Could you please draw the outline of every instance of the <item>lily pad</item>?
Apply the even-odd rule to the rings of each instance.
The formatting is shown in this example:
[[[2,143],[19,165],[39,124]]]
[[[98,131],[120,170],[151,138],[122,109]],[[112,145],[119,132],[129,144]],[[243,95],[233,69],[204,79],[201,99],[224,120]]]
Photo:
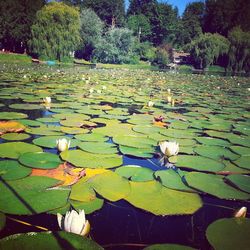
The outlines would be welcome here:
[[[6,222],[6,218],[5,214],[4,214],[0,212],[0,232],[5,226]]]
[[[26,114],[17,112],[0,112],[0,120],[10,120],[19,119],[23,119],[29,117]]]
[[[21,132],[25,130],[25,126],[22,124],[18,122],[14,121],[0,121],[0,135],[8,132]]]
[[[154,179],[153,172],[152,170],[148,168],[135,165],[128,165],[117,168],[116,167],[115,173],[116,173],[121,176],[133,181],[149,181]]]
[[[44,108],[40,105],[34,104],[30,104],[27,103],[23,104],[12,104],[8,106],[13,109],[28,110],[35,110]]]
[[[215,175],[211,174],[207,174],[196,172],[191,172],[187,174],[185,174],[185,178],[188,184],[188,185],[201,191],[215,196],[222,199],[231,199],[246,200],[250,199],[250,194],[245,193],[238,190],[232,187],[225,183],[222,176]]]
[[[39,147],[35,145],[23,142],[6,142],[8,143],[4,143],[0,144],[0,157],[5,158],[18,159],[20,156],[21,155],[28,152],[40,152],[44,151]]]
[[[184,168],[192,169],[200,171],[217,172],[222,170],[225,166],[223,163],[209,158],[201,156],[185,155],[179,155],[176,157],[170,157],[169,160],[170,162],[174,163],[177,167]]]
[[[186,246],[175,244],[153,244],[155,245],[151,245],[143,249],[144,250],[195,250],[195,249],[188,246]]]
[[[250,155],[244,155],[240,157],[240,158],[233,162],[235,164],[239,167],[250,170]]]
[[[79,144],[78,142],[78,147],[83,150],[87,152],[98,154],[113,154],[118,153],[118,151],[114,144],[102,142],[80,142]]]
[[[95,198],[95,199],[88,202],[83,202],[70,200],[71,205],[73,206],[75,210],[84,210],[85,214],[90,214],[102,208],[103,204],[104,204],[104,200],[99,198]]]
[[[139,148],[123,146],[120,145],[119,147],[119,151],[120,150],[122,154],[132,156],[144,158],[152,158],[154,153],[154,151],[151,147],[151,149],[147,148]]]
[[[246,192],[250,193],[250,176],[244,175],[238,175],[234,174],[236,175],[230,175],[226,177],[226,181],[227,180],[236,186],[240,189]]]
[[[78,167],[91,168],[113,168],[122,165],[122,157],[118,155],[114,154],[109,155],[109,154],[104,155],[102,154],[98,154],[98,155],[82,151],[83,150],[69,150],[61,153],[60,155],[62,159],[69,162],[74,165]]]
[[[221,139],[210,137],[197,137],[195,138],[199,143],[207,145],[220,146],[229,146],[231,145],[228,141]]]
[[[199,195],[191,193],[177,191],[163,187],[159,182],[155,181],[149,181],[145,182],[130,182],[131,190],[130,194],[124,199],[133,205],[139,208],[143,209],[152,213],[156,215],[169,215],[188,214],[192,214],[196,212],[202,205],[201,199],[200,199]]]
[[[16,161],[12,160],[2,160],[4,161],[0,161],[0,175],[3,180],[14,180],[26,177],[27,176],[31,173],[31,169],[23,166]]]
[[[75,135],[74,138],[78,139],[76,140],[85,141],[101,142],[107,141],[108,139],[108,137],[106,137],[100,134],[92,133],[90,134],[83,134]]]
[[[5,140],[12,141],[16,141],[25,140],[31,137],[27,134],[23,133],[8,133],[1,136],[1,138]]]
[[[63,206],[66,204],[69,194],[70,190],[61,190],[57,189],[51,190],[47,190],[47,188],[57,185],[59,182],[58,180],[46,177],[34,176],[30,176],[22,179],[3,182],[2,180],[0,183],[1,194],[0,199],[0,211],[11,214],[17,214],[21,215],[30,214],[35,214],[44,212],[58,208]]]
[[[155,177],[159,179],[163,186],[167,187],[168,188],[174,189],[182,191],[194,192],[196,191],[192,189],[183,183],[181,176],[175,171],[171,169],[168,170],[165,170],[157,171],[154,173]]]
[[[236,249],[247,250],[249,249],[250,241],[249,235],[250,229],[250,219],[244,218],[243,219],[239,218],[224,218],[222,219],[216,220],[216,221],[209,225],[206,231],[206,236],[209,242],[213,247],[214,249],[223,250],[227,249],[228,250],[234,250]]]
[[[19,160],[20,163],[28,167],[34,168],[47,169],[52,169],[58,167],[58,165],[62,163],[62,162],[58,156],[54,154],[45,152],[29,152],[21,155],[18,160]]]
[[[102,250],[103,248],[89,238],[80,236],[80,235],[64,232],[66,231],[61,231],[57,232],[39,232],[41,233],[34,232],[22,234],[17,234],[9,236],[0,240],[0,248],[3,249],[13,250],[18,249],[26,250],[33,249],[35,245],[36,250],[52,249],[55,250],[65,250],[70,248],[75,249],[85,249],[98,250]]]
[[[146,137],[140,136],[116,136],[114,137],[113,138],[113,142],[120,145],[125,146],[139,148],[147,148],[149,149],[153,147],[154,146],[156,146],[157,142],[152,139]]]

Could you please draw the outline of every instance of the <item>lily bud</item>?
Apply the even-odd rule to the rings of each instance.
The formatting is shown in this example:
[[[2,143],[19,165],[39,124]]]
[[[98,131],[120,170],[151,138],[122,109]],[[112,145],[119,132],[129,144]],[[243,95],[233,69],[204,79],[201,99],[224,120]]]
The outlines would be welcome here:
[[[246,207],[244,207],[240,208],[235,214],[234,217],[239,218],[245,218],[246,217],[247,209]]]
[[[70,139],[68,142],[67,139],[63,138],[61,139],[60,139],[56,141],[58,150],[62,152],[69,149],[70,145]]]
[[[173,156],[178,154],[179,150],[179,143],[175,142],[170,142],[164,141],[159,143],[160,149],[163,154],[168,157]]]
[[[47,104],[51,103],[51,97],[46,97],[42,99],[44,100],[43,101]]]

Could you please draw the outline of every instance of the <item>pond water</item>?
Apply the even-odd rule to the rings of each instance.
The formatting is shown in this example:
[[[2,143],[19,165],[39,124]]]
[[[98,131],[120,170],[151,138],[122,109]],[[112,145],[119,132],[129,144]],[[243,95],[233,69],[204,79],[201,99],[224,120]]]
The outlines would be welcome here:
[[[0,153],[0,238],[19,233],[50,231],[60,231],[56,216],[57,212],[64,214],[71,208],[84,210],[91,225],[90,238],[105,249],[141,249],[154,244],[176,244],[186,246],[182,249],[210,249],[229,244],[232,248],[241,242],[243,249],[248,247],[250,243],[246,236],[250,233],[249,218],[236,221],[237,226],[228,226],[219,220],[225,218],[225,223],[232,222],[235,212],[243,206],[249,209],[250,187],[250,85],[249,78],[178,74],[167,72],[155,72],[139,70],[106,70],[75,68],[61,68],[35,65],[31,66],[9,65],[0,65],[0,120],[8,123],[1,122]],[[179,152],[177,156],[166,157],[158,146],[161,141],[176,141],[179,145]],[[55,141],[62,138],[71,140],[70,149],[60,153]],[[239,238],[227,237],[228,231],[238,227],[244,231]],[[212,226],[222,234],[217,237],[207,229]],[[153,249],[180,249],[163,245]],[[5,242],[0,240],[0,249],[6,247]],[[45,103],[46,97],[51,97],[51,103]],[[21,236],[20,241],[25,242]]]

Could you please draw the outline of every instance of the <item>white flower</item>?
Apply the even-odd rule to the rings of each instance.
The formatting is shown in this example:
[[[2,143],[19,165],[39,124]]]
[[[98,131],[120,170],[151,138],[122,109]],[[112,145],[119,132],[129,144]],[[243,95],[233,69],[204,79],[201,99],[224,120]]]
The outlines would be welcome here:
[[[159,145],[162,153],[168,157],[173,156],[178,154],[179,150],[179,143],[175,142],[171,142],[163,141],[164,142],[160,142]]]
[[[94,91],[94,89],[92,88],[90,89],[89,90],[89,91],[91,95]]]
[[[168,94],[170,94],[171,90],[169,87],[167,90]]]
[[[108,88],[106,86],[102,86],[102,89],[105,90]]]
[[[51,103],[51,97],[46,97],[42,99],[44,100],[43,101],[47,104]]]
[[[97,93],[100,94],[101,94],[102,91],[101,90],[97,90]]]
[[[59,226],[61,229],[67,232],[78,234],[83,236],[87,235],[90,229],[90,225],[88,221],[86,219],[84,210],[79,210],[79,213],[76,212],[78,211],[73,210],[66,212],[66,214],[64,218],[61,214],[57,213],[57,218]]]
[[[148,107],[153,107],[154,103],[153,101],[149,101],[148,103]]]
[[[250,91],[250,88],[247,88],[248,91]]]
[[[69,149],[70,145],[70,139],[68,142],[67,139],[63,138],[62,139],[56,140],[58,150],[62,152],[68,149]]]
[[[245,218],[246,217],[247,209],[246,207],[244,207],[240,208],[235,214],[234,217],[239,218]]]
[[[169,94],[167,97],[167,101],[169,104],[170,102],[171,104],[172,98]]]
[[[27,75],[24,75],[23,78],[27,78]]]

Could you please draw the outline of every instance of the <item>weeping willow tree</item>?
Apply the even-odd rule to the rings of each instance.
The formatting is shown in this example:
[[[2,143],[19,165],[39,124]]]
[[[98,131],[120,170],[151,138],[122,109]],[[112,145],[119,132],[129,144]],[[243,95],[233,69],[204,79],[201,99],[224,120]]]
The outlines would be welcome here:
[[[191,56],[195,67],[203,70],[209,67],[219,56],[227,53],[229,48],[229,41],[224,37],[218,34],[205,33],[200,36],[189,44],[188,47]]]
[[[35,54],[44,59],[50,59],[62,61],[69,57],[71,52],[72,52],[76,49],[80,42],[80,20],[79,13],[78,9],[69,6],[65,4],[56,2],[52,2],[43,7],[40,11],[38,11],[36,16],[36,20],[31,29],[32,37],[29,43],[31,51]]]
[[[228,39],[230,42],[230,47],[228,55],[229,60],[228,65],[228,70],[230,71],[237,72],[246,71],[248,74],[250,71],[250,32],[243,32],[240,27],[235,27],[230,31],[228,35]]]

